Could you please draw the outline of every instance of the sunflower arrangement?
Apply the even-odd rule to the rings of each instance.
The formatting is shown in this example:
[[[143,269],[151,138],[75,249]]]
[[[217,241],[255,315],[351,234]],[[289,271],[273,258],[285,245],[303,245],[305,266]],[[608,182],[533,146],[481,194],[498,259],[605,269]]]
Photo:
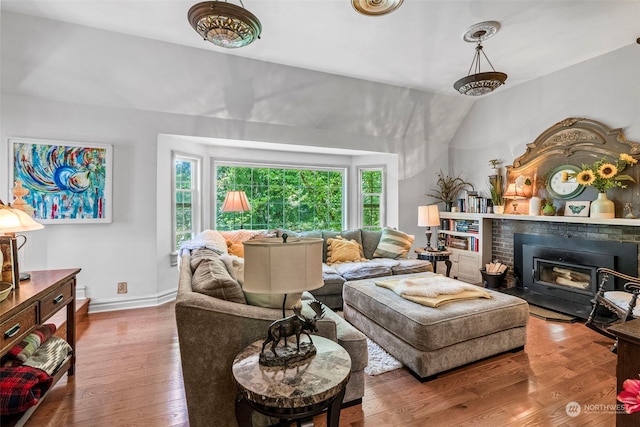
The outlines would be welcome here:
[[[629,165],[635,165],[639,161],[628,154],[622,153],[617,161],[613,163],[604,158],[591,165],[582,164],[582,170],[574,174],[564,172],[562,179],[564,182],[573,176],[579,184],[585,186],[592,186],[597,189],[600,193],[605,193],[608,189],[616,187],[627,188],[626,181],[636,182],[630,175],[620,173]]]

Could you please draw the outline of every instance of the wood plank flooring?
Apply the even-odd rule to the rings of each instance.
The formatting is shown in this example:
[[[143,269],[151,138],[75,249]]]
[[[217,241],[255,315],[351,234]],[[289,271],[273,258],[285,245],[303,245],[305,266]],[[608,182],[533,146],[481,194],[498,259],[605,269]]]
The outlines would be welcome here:
[[[340,426],[363,427],[486,426],[615,426],[615,415],[611,409],[599,409],[606,405],[615,405],[615,372],[616,356],[609,351],[610,341],[579,323],[573,324],[550,322],[531,317],[528,328],[527,344],[524,352],[504,354],[449,372],[430,382],[420,383],[405,368],[374,377],[366,376],[366,391],[362,405],[343,409]],[[77,365],[75,378],[60,380],[27,424],[28,427],[88,426],[92,427],[141,426],[148,427],[189,426],[183,389],[173,303],[159,307],[93,314],[78,323]],[[567,416],[566,405],[573,401],[580,403],[582,411],[577,417]],[[326,427],[323,415],[314,418],[315,426]]]

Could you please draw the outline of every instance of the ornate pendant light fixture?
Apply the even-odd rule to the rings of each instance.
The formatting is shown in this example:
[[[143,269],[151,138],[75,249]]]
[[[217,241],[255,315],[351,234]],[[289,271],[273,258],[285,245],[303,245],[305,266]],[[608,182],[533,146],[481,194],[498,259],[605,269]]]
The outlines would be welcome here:
[[[188,13],[188,21],[200,36],[217,46],[228,48],[236,48],[245,46],[260,38],[261,30],[261,24],[257,17],[246,9],[240,0],[241,7],[224,1],[208,1],[199,3],[191,7]]]
[[[383,15],[392,12],[398,8],[403,2],[403,0],[352,0],[352,6],[359,12],[365,15]]]
[[[467,76],[458,80],[454,84],[454,88],[463,95],[478,96],[489,93],[505,83],[508,74],[497,72],[486,55],[483,49],[481,42],[491,37],[499,30],[500,26],[498,22],[492,21],[488,21],[473,25],[463,34],[463,38],[466,42],[477,43],[475,53]],[[480,66],[481,54],[487,61],[493,71],[489,72],[481,72]]]

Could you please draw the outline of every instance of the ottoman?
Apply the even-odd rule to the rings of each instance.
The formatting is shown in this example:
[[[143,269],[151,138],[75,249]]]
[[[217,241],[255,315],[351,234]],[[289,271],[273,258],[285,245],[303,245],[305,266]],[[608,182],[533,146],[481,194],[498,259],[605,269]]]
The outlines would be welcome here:
[[[391,290],[377,286],[375,282],[379,278],[345,282],[343,289],[343,302],[344,318],[408,367],[417,378],[423,381],[435,378],[436,374],[507,351],[523,350],[526,339],[526,326],[528,319],[528,304],[525,300],[485,288],[491,297],[450,302],[434,308],[415,303],[400,296]],[[421,273],[393,277],[395,278],[424,277],[435,273]]]

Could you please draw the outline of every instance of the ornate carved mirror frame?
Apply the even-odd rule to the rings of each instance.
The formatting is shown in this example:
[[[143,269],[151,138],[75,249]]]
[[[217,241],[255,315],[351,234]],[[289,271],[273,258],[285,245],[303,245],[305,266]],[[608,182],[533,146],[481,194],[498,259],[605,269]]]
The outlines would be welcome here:
[[[622,152],[640,159],[640,143],[628,141],[620,128],[614,129],[594,120],[583,118],[567,118],[549,128],[539,135],[534,142],[527,144],[525,153],[519,157],[515,159],[512,166],[507,166],[507,183],[514,182],[518,176],[529,176],[533,181],[532,193],[537,195],[537,190],[544,188],[548,173],[559,166],[568,164],[580,167],[583,164],[591,164],[606,156],[615,161]],[[633,175],[637,182],[640,168],[636,167]]]

